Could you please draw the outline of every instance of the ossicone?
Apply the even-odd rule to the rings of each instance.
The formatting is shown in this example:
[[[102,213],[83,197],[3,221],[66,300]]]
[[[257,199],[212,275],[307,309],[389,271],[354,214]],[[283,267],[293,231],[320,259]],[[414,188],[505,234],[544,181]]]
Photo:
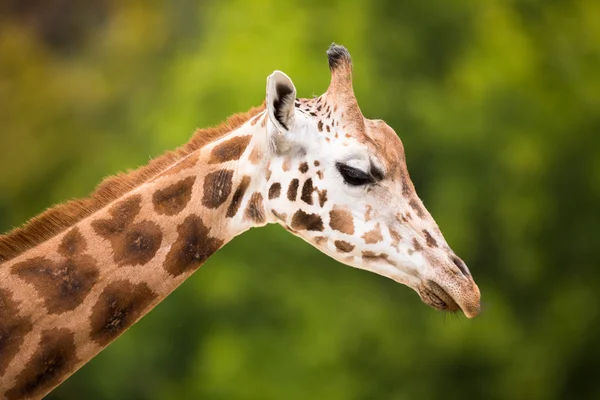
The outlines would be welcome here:
[[[351,68],[352,63],[350,54],[347,49],[343,46],[332,43],[327,52],[329,67],[330,71],[333,72],[337,69],[341,67]]]

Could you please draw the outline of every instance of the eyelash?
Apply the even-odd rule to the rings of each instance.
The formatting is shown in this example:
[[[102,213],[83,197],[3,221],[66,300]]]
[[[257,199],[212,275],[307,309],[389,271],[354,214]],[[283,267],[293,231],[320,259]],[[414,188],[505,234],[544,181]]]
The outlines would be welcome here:
[[[345,164],[340,163],[336,163],[337,168],[346,183],[352,186],[360,186],[373,183],[375,182],[375,178],[370,174],[368,174],[359,169],[351,167]]]

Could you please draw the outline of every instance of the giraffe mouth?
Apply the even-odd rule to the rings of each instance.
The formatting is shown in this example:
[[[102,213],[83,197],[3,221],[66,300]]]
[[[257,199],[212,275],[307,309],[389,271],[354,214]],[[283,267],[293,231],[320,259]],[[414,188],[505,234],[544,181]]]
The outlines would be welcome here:
[[[460,307],[452,297],[439,285],[430,280],[418,288],[418,292],[423,302],[435,309],[441,310],[442,311],[455,312],[462,311]]]

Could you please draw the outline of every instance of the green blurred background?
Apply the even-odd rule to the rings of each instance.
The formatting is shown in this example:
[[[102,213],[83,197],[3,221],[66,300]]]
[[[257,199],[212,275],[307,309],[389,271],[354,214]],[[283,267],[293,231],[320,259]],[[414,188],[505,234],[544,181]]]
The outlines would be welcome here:
[[[467,262],[482,292],[484,311],[474,320],[442,314],[423,306],[415,292],[384,278],[338,264],[277,226],[251,231],[231,242],[163,303],[50,395],[49,399],[525,399],[600,398],[599,292],[600,116],[600,1],[356,0],[290,2],[278,0],[245,1],[3,0],[0,4],[0,232],[19,225],[52,204],[88,194],[104,176],[135,167],[187,141],[194,129],[214,124],[263,101],[266,77],[276,68],[292,76],[301,98],[323,93],[330,79],[324,52],[332,41],[346,45],[353,56],[355,90],[365,117],[386,119],[404,141],[410,171],[418,192],[456,252]]]

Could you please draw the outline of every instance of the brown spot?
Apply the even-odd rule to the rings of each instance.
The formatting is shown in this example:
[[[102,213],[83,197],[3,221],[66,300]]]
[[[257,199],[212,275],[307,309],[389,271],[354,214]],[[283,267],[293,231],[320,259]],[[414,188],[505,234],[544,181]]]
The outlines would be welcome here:
[[[318,191],[319,203],[321,208],[323,207],[327,200],[327,190],[325,189]]]
[[[205,176],[203,188],[204,191],[202,201],[203,205],[208,208],[215,209],[222,205],[227,199],[232,189],[232,184],[233,170],[219,170],[210,173]]]
[[[270,169],[271,163],[271,161],[268,161],[266,165],[266,180],[269,181],[272,174],[272,170]]]
[[[263,154],[261,150],[258,146],[255,146],[252,150],[249,156],[249,160],[253,165],[257,165],[263,158]]]
[[[145,265],[153,258],[160,247],[162,240],[162,232],[160,227],[154,222],[145,220],[130,226],[125,234],[117,240],[113,241],[114,259],[120,266],[129,265]]]
[[[327,237],[323,236],[316,236],[318,237],[314,237],[313,240],[317,246],[318,244],[319,246],[328,241]]]
[[[269,199],[274,199],[279,197],[281,192],[281,184],[277,182],[275,182],[270,186],[268,196]]]
[[[307,162],[302,162],[299,166],[299,171],[302,173],[306,173],[308,171],[309,167]]]
[[[365,217],[365,221],[369,222],[372,218],[372,214],[371,216],[372,210],[373,210],[371,205],[366,205]]]
[[[238,136],[224,141],[213,148],[208,163],[211,164],[217,164],[239,159],[244,152],[251,139],[250,134],[245,136]]]
[[[125,280],[121,280],[110,283],[102,292],[97,302],[92,308],[90,338],[102,347],[107,345],[132,325],[147,312],[148,308],[157,298],[157,294],[152,291],[146,283],[135,284]]]
[[[380,226],[381,225],[377,224],[374,229],[362,235],[362,237],[365,241],[368,244],[372,244],[380,242],[383,238],[383,237],[380,230]]]
[[[402,192],[403,196],[407,198],[411,196],[413,192],[413,188],[411,184],[410,183],[408,176],[408,172],[404,169],[402,169],[400,173],[401,174]]]
[[[74,227],[66,233],[61,242],[58,249],[58,253],[66,257],[73,256],[81,254],[85,252],[87,248],[86,242],[84,238],[77,227]]]
[[[246,191],[249,186],[251,179],[249,176],[244,176],[241,181],[233,195],[231,202],[227,210],[226,215],[227,218],[231,218],[236,215],[238,211],[242,201],[244,195]]]
[[[398,247],[399,243],[402,238],[399,232],[398,232],[394,229],[390,227],[388,227],[389,232],[392,239],[392,246],[398,249]]]
[[[326,125],[326,130],[329,134],[330,131],[330,129],[329,125]],[[337,135],[336,133],[336,137],[337,139]]]
[[[98,280],[99,272],[96,262],[91,256],[80,254],[69,258],[61,262],[55,262],[44,257],[35,257],[13,265],[12,272],[28,283],[32,285],[43,300],[49,314],[60,314],[74,309],[82,303]]]
[[[317,160],[314,161],[314,166],[316,167],[320,166],[320,162]]]
[[[144,265],[153,258],[160,247],[162,240],[162,233],[160,227],[155,223],[151,221],[143,221],[133,224],[132,223],[140,210],[141,195],[135,195],[119,203],[118,203],[109,210],[110,219],[102,219],[92,222],[91,226],[97,234],[110,241],[112,246],[114,261],[121,266],[130,265]]]
[[[415,251],[419,251],[423,250],[423,248],[421,244],[420,244],[416,238],[413,238],[413,242],[412,240],[413,246]]]
[[[176,276],[195,270],[223,245],[223,240],[209,236],[210,230],[197,215],[190,215],[177,227],[178,237],[167,255],[164,263],[164,267],[171,275]]]
[[[33,326],[29,318],[19,316],[18,304],[13,300],[9,291],[0,288],[0,377],[3,376],[9,364],[18,352],[24,340],[24,337],[31,331]]]
[[[288,171],[290,170],[291,166],[291,159],[290,157],[286,157],[283,162],[282,167],[283,171],[287,172]]]
[[[338,206],[334,206],[330,213],[330,227],[343,233],[350,234],[354,234],[354,229],[353,218],[351,212],[347,208]]]
[[[170,185],[163,189],[158,190],[153,194],[152,199],[153,205],[155,210],[158,214],[172,216],[177,214],[183,210],[191,199],[192,193],[192,189],[196,179],[196,176],[190,176],[176,183]]]
[[[16,385],[5,393],[8,399],[40,398],[70,375],[80,361],[77,356],[73,332],[67,329],[63,329],[54,328],[54,329],[42,331],[40,341],[38,347],[16,378]]]
[[[109,209],[110,219],[102,219],[92,222],[92,226],[96,233],[105,238],[109,238],[124,233],[128,225],[131,224],[141,209],[141,195],[137,194],[130,197],[116,204]]]
[[[287,219],[287,215],[286,213],[282,213],[275,210],[271,210],[271,211],[275,217],[282,221],[286,221]]]
[[[397,213],[395,217],[396,217],[396,220],[400,223],[405,222],[403,223],[408,223],[408,220],[405,215],[401,213]]]
[[[316,214],[308,214],[301,210],[295,212],[292,218],[291,224],[291,228],[295,230],[321,231],[324,229],[322,220],[320,216]]]
[[[320,171],[317,171],[318,178],[322,180],[323,178],[323,171],[319,170]]]
[[[416,198],[412,198],[409,202],[409,204],[417,214],[421,218],[425,216],[424,211],[418,200]]]
[[[265,113],[265,115],[261,121],[261,127],[265,127],[266,125],[267,120],[267,116]]]
[[[312,194],[314,190],[311,177],[304,182],[301,195],[301,200],[310,205],[314,204],[313,203]]]
[[[436,241],[426,229],[422,229],[424,230],[422,231],[425,237],[427,246],[432,247],[437,247],[438,245]]]
[[[290,201],[294,201],[296,200],[299,184],[299,180],[297,179],[293,179],[290,183],[289,187],[288,188],[287,197]]]
[[[341,240],[336,240],[334,243],[336,248],[340,251],[343,252],[347,253],[352,251],[353,250],[355,246],[345,241]]]
[[[374,252],[370,251],[363,251],[362,254],[362,258],[366,261],[384,261],[388,263],[389,264],[393,265],[393,263],[388,259],[388,255],[382,253],[378,254]]]
[[[247,218],[257,223],[265,223],[265,213],[262,194],[258,192],[252,193],[252,195],[248,203],[245,214],[246,218]]]

